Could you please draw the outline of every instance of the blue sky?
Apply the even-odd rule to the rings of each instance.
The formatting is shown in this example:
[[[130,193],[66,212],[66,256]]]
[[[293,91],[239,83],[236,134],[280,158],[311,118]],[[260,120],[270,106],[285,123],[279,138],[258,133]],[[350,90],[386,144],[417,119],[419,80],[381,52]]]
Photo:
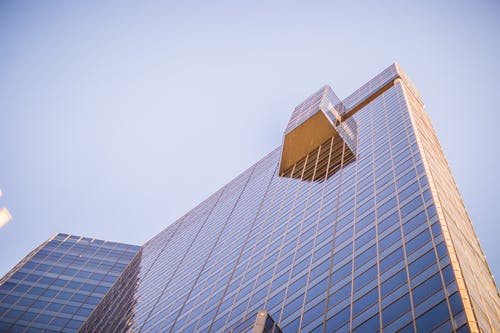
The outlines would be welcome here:
[[[8,207],[14,219],[0,230],[0,275],[4,274],[27,253],[57,231],[140,245],[281,143],[281,134],[294,106],[324,84],[330,84],[341,99],[393,62],[398,61],[420,90],[494,275],[500,276],[499,211],[498,140],[499,106],[494,99],[498,94],[500,31],[500,5],[494,1],[350,2],[322,1],[254,1],[243,4],[232,1],[184,2],[83,1],[79,2],[1,1],[0,10],[0,188],[3,192],[0,205]]]

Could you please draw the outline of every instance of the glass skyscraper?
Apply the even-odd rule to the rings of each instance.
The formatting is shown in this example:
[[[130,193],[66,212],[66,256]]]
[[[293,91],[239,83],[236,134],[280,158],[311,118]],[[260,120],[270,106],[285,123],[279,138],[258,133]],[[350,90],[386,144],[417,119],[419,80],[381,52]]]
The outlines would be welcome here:
[[[108,291],[136,254],[140,251],[140,247],[136,246],[59,233],[49,239],[29,254],[4,277],[0,281],[0,332],[76,332]]]
[[[83,325],[80,332],[431,332],[500,332],[500,299],[498,291],[434,131],[424,110],[422,98],[398,65],[393,64],[342,101],[327,85],[296,107],[285,130],[281,145],[145,244],[132,260]]]
[[[82,331],[185,332],[230,332],[251,331],[252,327],[287,332],[429,332],[500,332],[499,294],[434,131],[424,110],[422,98],[398,65],[394,64],[341,101],[327,85],[295,108],[280,146],[144,245],[138,264],[131,267],[86,322]]]

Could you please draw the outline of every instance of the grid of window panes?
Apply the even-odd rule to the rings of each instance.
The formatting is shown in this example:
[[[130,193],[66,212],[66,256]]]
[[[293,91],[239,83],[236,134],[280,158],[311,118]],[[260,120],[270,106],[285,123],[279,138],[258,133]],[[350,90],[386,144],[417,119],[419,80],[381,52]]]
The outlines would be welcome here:
[[[424,332],[433,330],[465,332],[469,331],[443,236],[402,91],[399,86],[393,86],[354,115],[358,128],[356,159],[330,168],[329,162],[346,151],[345,146],[334,144],[334,138],[326,142],[289,170],[289,177],[278,177],[279,148],[238,177],[145,245],[134,295],[134,314],[130,318],[130,329],[139,332],[159,331],[188,332],[204,331],[220,332],[229,330],[254,317],[259,310],[265,309],[285,332],[370,332],[381,331]],[[113,314],[125,295],[118,295],[99,308],[85,325],[85,330],[91,332],[103,327],[113,327]],[[326,170],[322,179],[315,174],[317,170]]]
[[[370,96],[377,90],[400,75],[403,72],[399,70],[397,64],[393,64],[387,68],[370,80],[370,81],[363,85],[342,101],[343,104],[348,113],[350,108],[351,109],[360,104]]]
[[[0,332],[76,332],[80,327],[126,267],[141,247],[59,233],[51,238],[30,254],[0,281]]]
[[[292,131],[306,120],[319,111],[322,110],[327,117],[334,123],[339,120],[345,111],[344,105],[336,95],[330,86],[326,85],[306,99],[295,108],[290,118],[285,131],[286,134]]]
[[[462,201],[456,185],[430,121],[425,113],[419,97],[408,92],[406,95],[422,150],[427,157],[426,164],[433,179],[433,189],[436,193],[435,197],[439,198],[438,213],[441,217],[447,237],[453,239],[451,254],[457,256],[453,259],[461,264],[456,266],[456,275],[461,276],[463,280],[462,285],[458,278],[459,289],[465,296],[465,300],[470,302],[469,307],[473,309],[473,313],[469,313],[469,322],[477,322],[477,328],[483,332],[500,332],[500,296],[480,245]]]

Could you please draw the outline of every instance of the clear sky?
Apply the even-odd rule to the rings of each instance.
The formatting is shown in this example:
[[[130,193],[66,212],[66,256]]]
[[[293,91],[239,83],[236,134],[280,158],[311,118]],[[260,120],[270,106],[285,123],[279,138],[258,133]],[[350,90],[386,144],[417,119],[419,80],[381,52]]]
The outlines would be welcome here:
[[[493,272],[500,280],[499,133],[498,79],[500,75],[500,3],[493,1],[254,1],[248,2],[226,1],[5,1],[0,1],[0,188],[3,192],[0,207],[8,207],[14,219],[0,230],[0,277],[36,246],[58,231],[135,244],[142,244],[281,143],[282,132],[294,106],[324,84],[330,84],[342,99],[396,60],[419,88]]]

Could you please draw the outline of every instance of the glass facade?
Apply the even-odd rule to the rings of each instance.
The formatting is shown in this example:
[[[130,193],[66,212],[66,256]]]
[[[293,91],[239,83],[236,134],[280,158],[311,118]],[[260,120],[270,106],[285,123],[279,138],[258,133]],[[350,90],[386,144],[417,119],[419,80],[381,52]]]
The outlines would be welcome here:
[[[252,331],[258,313],[266,312],[276,329],[286,332],[429,332],[500,332],[498,313],[499,295],[433,130],[423,109],[422,100],[415,88],[397,65],[392,65],[341,102],[329,87],[324,87],[296,108],[286,129],[283,144],[144,245],[140,260],[103,301],[81,330],[90,333],[106,328],[118,331],[151,332],[229,332]],[[314,123],[333,135],[314,148],[306,145],[312,141],[289,133],[317,134],[306,127],[319,111],[326,115]],[[284,164],[283,160],[292,154],[295,160],[292,165]],[[116,310],[128,305],[126,313],[118,315]]]
[[[281,145],[145,244],[117,280],[82,326],[81,332],[420,332],[500,332],[499,294],[433,129],[425,113],[420,95],[401,69],[395,63],[343,100],[339,99],[327,85],[300,104],[293,112]]]
[[[433,130],[423,110],[423,103],[417,91],[396,63],[385,70],[341,102],[329,87],[323,87],[296,108],[286,128],[283,144],[144,245],[141,259],[85,323],[82,331],[91,332],[111,327],[119,331],[150,332],[231,332],[251,331],[258,313],[265,312],[282,332],[429,332],[500,332],[498,313],[499,299],[497,290]],[[307,144],[317,139],[320,131],[333,134],[314,148]],[[116,312],[121,306],[130,306],[121,317]],[[320,111],[326,116],[313,121]],[[311,122],[319,128],[310,129]]]
[[[33,251],[0,280],[0,332],[76,332],[129,264],[134,256],[140,251],[140,247],[136,246],[59,233],[54,236]]]

